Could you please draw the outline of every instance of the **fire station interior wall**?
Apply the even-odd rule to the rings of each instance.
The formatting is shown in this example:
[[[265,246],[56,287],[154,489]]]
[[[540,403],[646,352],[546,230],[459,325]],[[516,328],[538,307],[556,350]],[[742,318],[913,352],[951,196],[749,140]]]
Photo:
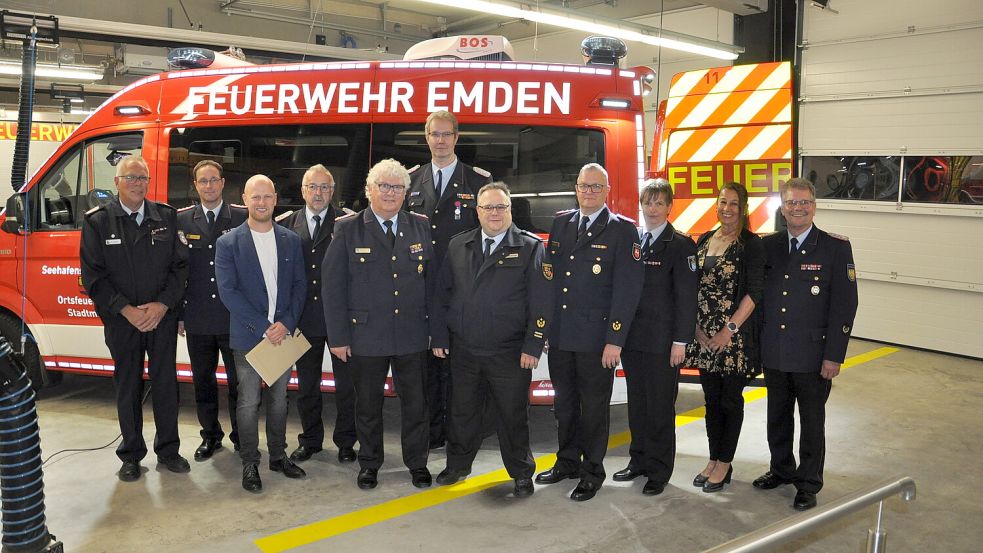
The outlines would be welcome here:
[[[44,126],[45,132],[36,133],[30,143],[27,173],[28,178],[35,173],[63,142],[69,132],[82,121],[82,116],[66,115],[56,115],[35,112],[33,119],[35,127]],[[15,146],[16,130],[16,114],[7,111],[8,119],[0,118],[0,185],[0,209],[4,206],[7,199],[14,191],[14,187],[11,182],[12,162]]]
[[[621,62],[623,68],[647,66],[655,70],[658,78],[657,89],[644,98],[646,146],[646,159],[650,159],[657,111],[659,101],[667,97],[671,77],[680,72],[730,65],[731,62],[694,54],[629,42],[627,58]],[[654,16],[632,19],[633,23],[643,24],[726,43],[733,43],[734,16],[731,12],[709,7],[699,7],[668,12],[661,16]],[[581,64],[580,43],[585,37],[584,32],[568,31],[542,34],[538,37],[513,41],[516,60],[522,60]]]
[[[801,156],[911,155],[983,155],[983,4],[975,0],[947,0],[927,9],[927,4],[886,0],[840,0],[830,5],[838,14],[809,7],[805,13],[803,37],[808,45],[802,55],[799,142]],[[983,319],[983,206],[830,200],[818,202],[817,226],[849,236],[854,249],[860,292],[860,307],[854,331],[856,336],[983,358],[983,341],[979,340]]]

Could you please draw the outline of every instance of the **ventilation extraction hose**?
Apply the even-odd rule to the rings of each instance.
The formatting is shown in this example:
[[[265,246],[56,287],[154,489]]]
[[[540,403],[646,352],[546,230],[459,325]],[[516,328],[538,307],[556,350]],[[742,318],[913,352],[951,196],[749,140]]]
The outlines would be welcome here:
[[[29,158],[29,151],[33,113],[35,86],[35,75],[37,52],[37,44],[36,40],[37,28],[32,26],[30,37],[23,41],[22,74],[19,95],[18,124],[12,164],[11,184],[15,192],[20,190],[26,181]]]

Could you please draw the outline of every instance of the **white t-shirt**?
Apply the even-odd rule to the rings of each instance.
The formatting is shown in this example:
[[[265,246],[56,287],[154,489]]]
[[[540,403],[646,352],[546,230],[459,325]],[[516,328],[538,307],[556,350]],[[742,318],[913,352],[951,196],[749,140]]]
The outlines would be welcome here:
[[[274,321],[274,317],[277,300],[277,248],[275,238],[275,234],[272,229],[267,232],[260,232],[250,229],[263,275],[268,297],[268,319],[272,325]]]

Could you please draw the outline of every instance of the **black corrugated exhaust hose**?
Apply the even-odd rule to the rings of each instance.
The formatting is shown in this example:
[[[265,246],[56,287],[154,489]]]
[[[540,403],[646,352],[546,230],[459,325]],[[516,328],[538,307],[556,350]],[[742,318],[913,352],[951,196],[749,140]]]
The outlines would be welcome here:
[[[2,553],[13,553],[49,551],[54,539],[49,533],[46,526],[39,427],[35,404],[35,395],[26,372],[26,367],[5,338],[0,337],[0,491],[2,495]]]
[[[37,53],[36,40],[37,28],[32,26],[31,36],[23,41],[22,74],[20,89],[18,116],[18,126],[12,164],[11,184],[15,192],[20,190],[26,181],[29,158],[29,151],[33,113],[33,109],[35,89],[35,74]]]

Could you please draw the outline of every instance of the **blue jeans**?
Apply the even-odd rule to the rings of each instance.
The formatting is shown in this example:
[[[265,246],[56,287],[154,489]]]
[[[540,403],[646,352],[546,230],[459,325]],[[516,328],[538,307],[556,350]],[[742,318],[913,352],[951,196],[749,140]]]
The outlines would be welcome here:
[[[262,456],[258,450],[259,440],[258,432],[259,420],[258,410],[263,389],[262,379],[245,357],[246,352],[236,350],[234,354],[238,379],[237,420],[240,450],[240,456],[244,465],[258,465]],[[284,459],[286,454],[287,385],[291,371],[285,371],[283,375],[267,389],[265,401],[266,409],[266,427],[267,445],[271,462]]]

